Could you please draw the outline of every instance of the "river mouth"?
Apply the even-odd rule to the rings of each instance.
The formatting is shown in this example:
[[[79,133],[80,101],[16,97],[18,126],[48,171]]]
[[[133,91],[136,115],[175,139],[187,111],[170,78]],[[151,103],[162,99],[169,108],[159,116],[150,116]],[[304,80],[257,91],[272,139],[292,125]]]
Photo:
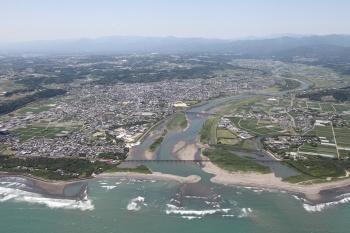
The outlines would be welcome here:
[[[185,112],[188,123],[187,128],[183,131],[168,131],[161,144],[154,154],[150,162],[130,163],[125,163],[121,166],[135,166],[143,164],[147,166],[153,171],[182,176],[197,175],[201,177],[204,183],[210,184],[210,178],[214,176],[207,173],[202,170],[203,164],[199,163],[193,163],[189,162],[183,163],[176,163],[175,160],[201,160],[201,146],[199,142],[199,135],[205,121],[213,114],[215,114],[217,108],[219,108],[229,102],[236,101],[252,96],[243,94],[242,95],[220,98],[207,101],[194,106],[186,111]],[[277,177],[281,177],[283,178],[299,174],[298,172],[293,169],[279,163],[268,163],[270,158],[259,151],[259,144],[257,147],[257,151],[253,153],[241,151],[233,151],[238,155],[244,157],[251,157],[259,159],[265,165],[270,167]],[[143,160],[147,159],[147,152],[149,147],[153,142],[166,128],[166,122],[163,122],[154,128],[153,132],[146,137],[141,144],[134,147],[128,160]],[[174,160],[173,164],[165,161]],[[255,141],[258,143],[260,140],[258,137]]]
[[[181,162],[181,160],[201,160],[201,148],[198,144],[198,136],[204,123],[210,116],[209,114],[215,113],[215,109],[228,102],[238,100],[249,97],[249,95],[241,95],[211,100],[197,105],[186,111],[186,116],[188,120],[188,127],[182,131],[169,131],[164,137],[163,141],[155,153],[153,158],[146,162],[130,163],[123,163],[122,166],[135,166],[144,164],[154,172],[158,172],[168,174],[184,177],[195,175],[201,177],[200,182],[188,184],[180,184],[178,189],[172,198],[174,202],[168,203],[177,207],[181,208],[194,202],[200,205],[207,205],[207,203],[212,203],[214,208],[222,191],[223,185],[215,184],[211,181],[214,175],[203,171],[204,162]],[[87,183],[78,182],[74,185],[66,185],[64,188],[53,193],[48,192],[41,188],[35,185],[25,187],[25,191],[37,193],[50,198],[82,200],[86,198],[87,188]],[[143,142],[133,148],[127,160],[147,160],[145,154],[152,143],[163,132],[166,127],[166,121],[161,122],[163,123],[158,124],[148,136],[144,138]],[[349,187],[336,189],[332,191],[321,191],[319,200],[312,200],[308,202],[311,204],[318,204],[322,202],[336,201],[340,201],[343,194],[349,192]],[[294,170],[279,163],[267,163],[261,161],[262,164],[269,166],[276,176],[282,178],[297,174]],[[239,156],[259,158],[261,160],[270,160],[258,151],[255,153],[250,153],[242,151],[235,151]],[[297,193],[300,198],[305,198],[305,195]],[[104,187],[112,189],[112,186],[104,185]],[[174,162],[163,162],[168,160]],[[258,188],[256,190],[264,190]]]
[[[186,185],[187,188],[206,187],[208,190],[221,185],[212,183],[214,175],[203,170],[204,163],[196,162],[175,162],[186,160],[202,160],[201,152],[202,148],[199,142],[199,135],[205,121],[222,106],[230,102],[237,101],[250,97],[253,95],[243,94],[241,95],[215,99],[204,102],[194,106],[185,112],[188,121],[188,125],[186,129],[182,131],[168,131],[164,137],[163,141],[154,154],[152,159],[148,162],[141,162],[136,165],[144,164],[154,172],[158,172],[180,176],[185,176],[196,175],[202,178],[198,186],[191,184]],[[256,151],[250,151],[232,150],[238,156],[254,159],[259,163],[270,168],[276,178],[282,179],[300,174],[299,172],[277,161],[271,161],[271,157],[262,151],[261,138],[257,137],[252,139],[256,145]],[[338,191],[322,191],[321,193],[304,195],[304,191],[298,191],[303,189],[299,189],[286,187],[275,185],[270,185],[266,182],[266,189],[287,190],[289,192],[298,196],[311,204],[318,204],[322,202],[339,201],[342,195],[349,192],[349,188],[339,189],[335,189]],[[142,143],[134,148],[129,159],[136,160],[141,160],[145,159],[145,154],[152,143],[166,128],[166,122],[161,122],[154,130]],[[308,89],[308,84],[302,83],[302,89]],[[264,183],[257,185],[257,187],[264,188]],[[131,165],[127,163],[122,166],[135,166],[135,164]],[[272,95],[281,95],[284,93],[275,93]]]

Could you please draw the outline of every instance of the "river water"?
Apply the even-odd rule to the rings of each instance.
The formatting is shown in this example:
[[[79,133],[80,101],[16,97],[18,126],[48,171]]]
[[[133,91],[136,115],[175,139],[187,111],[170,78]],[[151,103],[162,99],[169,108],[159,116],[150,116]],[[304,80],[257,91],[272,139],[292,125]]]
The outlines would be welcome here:
[[[175,164],[149,163],[148,166],[155,171],[185,176],[195,174],[202,177],[202,181],[197,184],[179,184],[175,182],[114,178],[103,178],[88,181],[88,191],[83,200],[58,199],[46,197],[23,189],[23,182],[14,180],[10,182],[0,182],[0,233],[40,233],[44,232],[53,233],[71,232],[98,233],[116,232],[125,233],[160,233],[167,232],[172,233],[185,232],[230,232],[255,233],[306,232],[343,233],[350,232],[350,203],[350,196],[342,196],[339,203],[320,204],[313,206],[295,195],[271,190],[264,190],[248,187],[227,187],[210,183],[209,179],[211,175],[203,172],[198,165],[187,163]],[[190,124],[189,128],[183,132],[172,132],[167,134],[157,154],[157,159],[173,159],[172,151],[175,144],[182,140],[190,143],[194,142],[207,116],[200,114],[187,114]],[[191,109],[191,112],[211,111],[212,108],[229,101],[247,97],[243,95],[213,100]],[[144,142],[135,149],[134,159],[152,143],[154,136],[148,136]],[[274,171],[281,176],[292,175],[294,171],[284,167],[273,167]]]

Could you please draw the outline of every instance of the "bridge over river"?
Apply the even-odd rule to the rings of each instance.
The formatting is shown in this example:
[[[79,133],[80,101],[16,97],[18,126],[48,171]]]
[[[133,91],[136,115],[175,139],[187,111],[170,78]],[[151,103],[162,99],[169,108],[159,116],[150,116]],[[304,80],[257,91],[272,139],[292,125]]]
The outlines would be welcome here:
[[[126,160],[121,163],[204,163],[209,162],[211,161],[207,159],[201,160],[202,159],[196,160],[186,160],[168,159],[152,160],[142,159],[138,160],[134,159],[136,160]],[[279,163],[281,162],[277,160],[267,159],[251,159],[257,162],[264,163]]]

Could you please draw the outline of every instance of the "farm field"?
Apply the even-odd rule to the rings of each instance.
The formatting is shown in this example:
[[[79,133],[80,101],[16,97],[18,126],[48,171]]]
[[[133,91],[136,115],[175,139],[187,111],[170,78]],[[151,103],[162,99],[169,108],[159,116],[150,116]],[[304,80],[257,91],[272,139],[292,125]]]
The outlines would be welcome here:
[[[345,127],[343,128],[336,128],[334,129],[338,146],[341,147],[345,147],[350,148],[350,128],[345,128]]]
[[[47,138],[51,139],[56,137],[60,134],[65,134],[67,130],[67,128],[61,127],[45,127],[38,125],[33,125],[26,128],[19,128],[14,131],[19,137],[21,141],[25,141],[34,138]]]
[[[255,119],[247,119],[241,120],[243,119],[239,120],[234,120],[234,122],[237,122],[237,126],[242,129],[243,129],[252,134],[257,136],[272,135],[280,133],[280,132],[282,129],[273,124],[269,122],[261,122]]]

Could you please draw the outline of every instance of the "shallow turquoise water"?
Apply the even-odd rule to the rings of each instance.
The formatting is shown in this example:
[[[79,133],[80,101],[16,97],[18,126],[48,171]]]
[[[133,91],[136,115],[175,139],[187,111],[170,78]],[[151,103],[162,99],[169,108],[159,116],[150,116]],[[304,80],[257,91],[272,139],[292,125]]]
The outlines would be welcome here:
[[[212,203],[207,204],[208,199],[198,199],[189,196],[182,199],[182,209],[172,209],[168,206],[175,197],[179,187],[176,183],[159,181],[155,182],[151,181],[123,180],[111,178],[107,179],[91,181],[89,185],[89,198],[92,202],[93,208],[84,211],[80,209],[49,208],[45,205],[51,200],[46,200],[44,204],[22,202],[19,198],[0,203],[0,232],[7,232],[16,233],[23,232],[30,233],[47,232],[56,233],[68,232],[103,233],[112,232],[131,233],[148,232],[157,233],[167,232],[171,233],[184,232],[231,232],[258,233],[285,232],[289,233],[332,232],[349,232],[350,204],[343,204],[318,212],[309,213],[303,207],[302,202],[285,193],[219,186],[214,187],[216,193],[221,195],[215,208]],[[136,205],[128,210],[134,199],[138,197],[144,201],[135,201]],[[190,216],[198,218],[190,220],[185,218]]]

